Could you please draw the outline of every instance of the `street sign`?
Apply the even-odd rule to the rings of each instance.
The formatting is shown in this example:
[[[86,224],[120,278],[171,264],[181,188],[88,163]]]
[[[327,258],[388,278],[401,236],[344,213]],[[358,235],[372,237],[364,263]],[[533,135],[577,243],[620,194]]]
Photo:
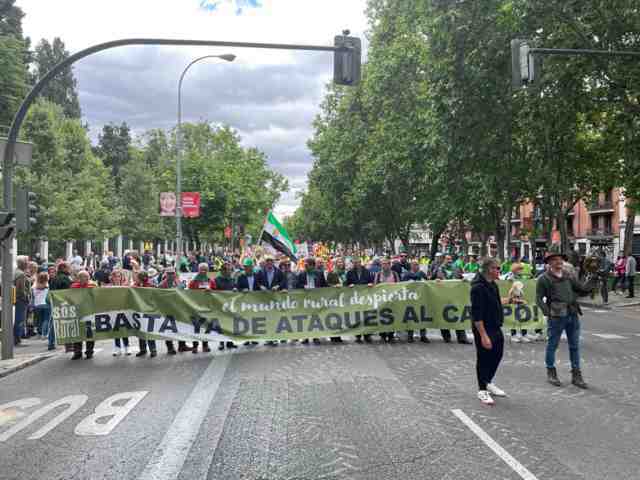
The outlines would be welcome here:
[[[195,218],[200,216],[200,192],[182,192],[182,216],[186,218]]]
[[[24,142],[16,142],[15,150],[14,155],[15,164],[23,166],[31,166],[32,160],[32,156],[33,144]],[[0,139],[0,159],[4,159],[5,150],[7,142],[6,139]]]
[[[160,216],[171,217],[176,217],[176,208],[177,202],[175,192],[160,192]]]

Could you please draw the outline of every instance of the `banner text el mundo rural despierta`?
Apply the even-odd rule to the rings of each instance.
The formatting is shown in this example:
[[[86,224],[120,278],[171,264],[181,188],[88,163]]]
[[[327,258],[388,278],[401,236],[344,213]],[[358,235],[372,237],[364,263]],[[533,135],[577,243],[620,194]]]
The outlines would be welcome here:
[[[97,340],[129,336],[161,340],[211,341],[236,340],[278,340],[426,329],[469,329],[470,325],[469,283],[465,281],[430,281],[353,287],[328,288],[282,292],[229,292],[121,287],[62,290],[51,292],[53,300],[53,314],[57,343],[62,344],[87,340]],[[543,328],[544,317],[535,303],[535,280],[524,281],[524,303],[504,306],[506,328]],[[507,297],[511,282],[499,282],[502,297]]]

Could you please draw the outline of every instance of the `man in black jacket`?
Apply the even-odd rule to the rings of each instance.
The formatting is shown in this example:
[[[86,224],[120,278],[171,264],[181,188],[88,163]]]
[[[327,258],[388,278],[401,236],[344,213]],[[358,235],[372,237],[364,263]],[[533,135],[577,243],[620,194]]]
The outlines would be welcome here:
[[[286,290],[286,280],[281,270],[274,267],[274,258],[269,255],[265,257],[264,266],[256,275],[256,279],[259,289],[263,291],[273,291]],[[273,346],[279,345],[276,341],[270,340],[265,342],[266,345]]]
[[[352,261],[352,268],[347,272],[345,284],[351,288],[357,285],[364,285],[373,286],[373,279],[371,274],[367,269],[362,266],[361,259],[358,257],[354,257]],[[364,334],[364,341],[371,344],[371,334]],[[356,335],[356,343],[363,343],[363,335]]]
[[[231,268],[231,263],[228,261],[224,261],[220,273],[215,280],[215,290],[222,291],[231,291],[235,288],[235,283],[232,276]],[[226,341],[226,347],[229,349],[236,349],[237,347],[233,341]],[[220,340],[218,350],[224,350],[225,347],[225,342]]]
[[[270,291],[286,290],[286,280],[281,270],[275,268],[273,256],[266,256],[264,267],[257,273],[256,278],[259,289],[265,291],[272,290]]]
[[[479,272],[473,280],[470,294],[471,306],[472,327],[477,355],[477,361],[476,368],[479,388],[478,398],[484,405],[491,405],[495,403],[491,395],[498,397],[507,396],[504,392],[492,383],[503,355],[504,339],[502,329],[504,317],[503,306],[498,287],[495,281],[500,277],[500,268],[496,260],[492,258],[487,258],[482,261]]]
[[[244,272],[239,275],[236,280],[235,290],[243,292],[258,291],[260,290],[257,278],[254,272],[254,264],[252,258],[245,258],[242,263]],[[245,341],[244,345],[256,345],[260,342],[254,341]]]
[[[305,258],[305,269],[298,274],[296,288],[299,289],[308,289],[323,288],[328,286],[323,271],[316,271],[316,262],[314,257]],[[319,338],[313,338],[314,344],[319,344],[321,343]],[[309,343],[309,339],[303,339],[301,343],[305,344]]]
[[[243,292],[256,291],[260,290],[258,282],[257,277],[254,272],[254,267],[253,260],[249,258],[245,258],[242,263],[244,272],[237,277],[236,282],[236,290]]]

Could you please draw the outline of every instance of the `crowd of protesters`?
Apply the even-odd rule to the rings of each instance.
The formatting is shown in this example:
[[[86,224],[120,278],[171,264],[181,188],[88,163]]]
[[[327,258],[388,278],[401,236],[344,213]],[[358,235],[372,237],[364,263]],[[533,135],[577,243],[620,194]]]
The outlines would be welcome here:
[[[157,258],[150,252],[125,251],[121,259],[109,252],[101,258],[91,253],[84,258],[74,251],[70,258],[57,260],[48,264],[36,257],[31,261],[26,257],[18,257],[14,280],[15,292],[14,343],[19,346],[24,338],[37,335],[48,340],[48,349],[55,350],[55,333],[52,327],[49,291],[74,288],[113,287],[164,288],[239,291],[286,291],[296,289],[348,287],[389,283],[424,281],[471,280],[478,274],[480,267],[478,256],[440,253],[432,260],[425,255],[409,256],[406,252],[395,256],[368,254],[364,252],[329,252],[326,248],[296,262],[284,256],[256,255],[252,259],[235,253],[221,251],[208,253],[192,252],[179,258],[168,252]],[[609,291],[615,292],[627,288],[627,297],[634,297],[635,258],[620,256],[615,263],[600,254],[595,274],[601,279],[600,292],[606,303]],[[539,277],[545,270],[544,256],[538,253],[534,259],[513,257],[499,264],[501,279],[515,282]],[[210,352],[209,342],[194,342],[190,345],[180,340],[177,350],[172,342],[165,342],[168,354]],[[510,338],[515,344],[546,340],[543,331],[512,330]],[[136,356],[157,356],[156,341],[140,339]],[[131,355],[129,338],[114,339],[114,356]],[[584,278],[586,260],[566,264],[577,278]],[[390,343],[399,340],[402,332],[383,332],[379,334],[381,342]],[[83,357],[82,344],[66,345],[75,360]],[[472,343],[464,330],[456,330],[456,341],[462,344]],[[93,356],[94,342],[86,342],[84,354],[87,359]],[[372,335],[356,335],[356,343],[369,343],[373,341]],[[238,348],[232,341],[218,343],[219,350]],[[431,343],[426,330],[421,329],[418,338],[420,342]],[[452,342],[452,333],[448,330],[440,330],[443,341]],[[414,331],[408,330],[405,335],[408,342],[415,342]],[[301,340],[302,344],[321,343],[319,338]],[[343,342],[342,337],[331,337],[330,342]],[[278,342],[268,340],[267,345],[276,346]],[[258,342],[244,342],[249,347]],[[610,277],[614,280],[610,289]]]

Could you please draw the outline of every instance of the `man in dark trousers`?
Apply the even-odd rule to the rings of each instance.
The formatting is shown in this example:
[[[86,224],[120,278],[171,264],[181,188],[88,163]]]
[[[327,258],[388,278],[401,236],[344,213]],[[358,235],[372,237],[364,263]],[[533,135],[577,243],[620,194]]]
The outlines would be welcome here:
[[[322,271],[316,270],[316,261],[313,257],[305,258],[305,269],[298,274],[296,289],[312,289],[328,287],[326,280]],[[313,338],[313,343],[317,345],[321,343],[319,338]],[[309,344],[309,339],[304,339],[300,342],[304,344]]]
[[[274,262],[274,258],[268,254],[265,259],[263,268],[256,274],[256,279],[258,284],[258,288],[262,291],[275,291],[286,290],[286,280],[282,271],[275,267]],[[265,342],[266,345],[277,347],[278,342],[271,340]]]
[[[371,273],[365,268],[363,266],[360,257],[354,256],[352,263],[352,268],[348,271],[346,276],[345,285],[352,288],[357,285],[364,285],[373,286],[373,279]],[[363,343],[362,337],[366,343],[371,343],[371,334],[366,334],[364,335],[356,335],[356,343]]]
[[[257,273],[256,278],[260,290],[265,291],[271,291],[286,290],[286,285],[284,275],[282,271],[275,267],[274,262],[274,258],[268,255],[265,259],[264,267]]]
[[[237,278],[235,288],[236,291],[244,292],[259,291],[259,285],[254,270],[254,264],[252,258],[246,258],[242,261],[243,271]],[[245,341],[244,346],[254,345],[258,345],[259,342],[255,341]]]
[[[477,395],[479,400],[486,405],[491,405],[495,403],[492,396],[503,397],[507,395],[492,382],[503,355],[504,339],[502,329],[504,317],[503,306],[498,287],[495,282],[500,276],[500,268],[497,261],[492,258],[485,258],[481,264],[480,271],[472,282],[470,297],[471,301],[471,309],[472,327],[477,355],[476,369],[477,373],[479,390]]]
[[[215,279],[215,290],[224,291],[232,291],[235,287],[235,283],[232,274],[232,267],[230,261],[224,261],[221,270],[219,274]],[[226,347],[229,349],[235,349],[237,348],[233,341],[226,341]],[[224,350],[225,347],[225,342],[220,340],[218,350]]]
[[[579,315],[581,311],[577,300],[579,296],[589,295],[595,285],[587,284],[582,284],[563,266],[567,256],[560,253],[550,253],[545,260],[548,266],[548,270],[538,278],[536,291],[537,303],[544,315],[548,317],[548,340],[545,358],[548,382],[555,386],[563,385],[558,378],[555,366],[555,356],[563,330],[566,333],[569,349],[572,372],[572,383],[579,388],[587,388],[580,369],[580,356],[579,349],[580,327]]]

